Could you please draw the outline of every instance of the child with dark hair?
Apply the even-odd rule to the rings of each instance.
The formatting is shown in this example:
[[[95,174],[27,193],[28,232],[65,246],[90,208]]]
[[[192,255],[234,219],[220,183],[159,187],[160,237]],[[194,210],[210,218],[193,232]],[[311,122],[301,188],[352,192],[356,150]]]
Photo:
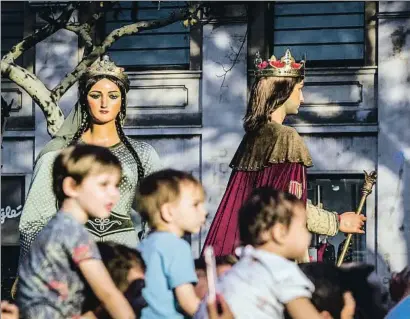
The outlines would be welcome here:
[[[152,231],[140,244],[139,249],[147,265],[146,280],[146,286],[143,291],[143,295],[149,305],[142,312],[142,318],[182,318],[186,315],[192,316],[196,311],[200,301],[195,293],[193,284],[197,282],[192,254],[190,245],[182,238],[185,233],[197,233],[205,221],[207,213],[204,206],[205,192],[199,181],[190,174],[178,170],[167,169],[152,174],[143,179],[139,187],[139,191],[137,195],[138,209],[143,218],[147,220]]]
[[[139,251],[117,243],[111,242],[99,242],[97,244],[104,264],[118,289],[122,292],[135,312],[137,318],[139,318],[142,310],[147,304],[142,296],[142,290],[145,285],[144,277],[145,277],[146,266]],[[107,319],[111,317],[98,301],[95,295],[91,292],[87,293],[88,297],[84,305],[84,313],[83,317],[90,318]]]
[[[349,263],[341,265],[340,269],[343,277],[341,281],[345,290],[351,291],[356,303],[355,319],[384,319],[391,305],[390,298],[388,291],[384,286],[380,278],[376,275],[374,266],[369,264],[361,263]]]
[[[322,314],[323,318],[343,319],[347,318],[366,319],[381,319],[385,317],[388,304],[388,296],[378,281],[374,273],[374,267],[371,265],[359,263],[344,264],[341,268],[334,265],[322,263],[307,263],[298,265],[315,286],[315,290],[312,296],[312,302]],[[355,307],[349,306],[349,299],[354,298]],[[348,296],[345,295],[349,292]]]
[[[283,318],[285,307],[294,319],[305,318],[313,319],[322,317],[310,301],[314,286],[292,260],[301,258],[309,246],[311,236],[306,227],[306,212],[304,202],[293,195],[269,188],[256,188],[239,211],[239,227],[241,244],[246,247],[242,251],[240,260],[218,281],[217,290],[223,295],[235,318]],[[205,301],[202,301],[200,309],[196,314],[196,318],[207,318]]]
[[[19,287],[17,295],[17,303],[23,317],[27,319],[50,318],[70,318],[81,315],[82,307],[85,298],[84,293],[86,282],[113,318],[135,318],[133,311],[121,292],[115,286],[106,268],[101,260],[101,256],[91,235],[86,229],[84,225],[90,217],[101,218],[106,218],[110,215],[112,206],[116,204],[119,199],[119,192],[118,187],[122,170],[119,160],[107,148],[89,145],[78,145],[63,150],[56,158],[53,167],[53,189],[61,210],[52,218],[35,239],[27,256],[19,266]]]
[[[334,265],[325,263],[307,263],[303,264],[298,264],[300,268],[307,277],[311,280],[315,287],[311,300],[314,305],[321,314],[324,319],[353,319],[355,311],[355,301],[351,294],[346,288],[343,282],[345,278],[343,271]],[[290,318],[288,314],[287,314],[286,318]]]
[[[207,275],[206,266],[205,260],[203,256],[202,256],[194,261],[195,265],[195,270],[198,278],[198,282],[195,286],[195,292],[199,299],[203,299],[206,295],[208,291]],[[216,272],[218,277],[222,275],[227,271],[232,268],[232,266],[238,262],[238,259],[233,255],[225,255],[223,256],[216,256],[215,258],[216,268]]]

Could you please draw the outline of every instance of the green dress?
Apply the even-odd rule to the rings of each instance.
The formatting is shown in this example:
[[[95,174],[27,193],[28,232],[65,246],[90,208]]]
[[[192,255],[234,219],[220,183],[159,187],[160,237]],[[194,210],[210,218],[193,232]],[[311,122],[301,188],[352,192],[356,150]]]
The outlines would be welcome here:
[[[119,159],[123,169],[123,173],[120,184],[120,200],[113,208],[110,217],[105,219],[95,218],[88,221],[86,226],[97,241],[113,241],[136,249],[138,238],[136,228],[131,217],[138,180],[137,167],[137,163],[132,155],[123,143],[119,143],[109,148]],[[33,176],[28,195],[24,205],[19,225],[20,237],[20,262],[30,248],[31,244],[38,234],[58,210],[56,198],[53,192],[52,185],[52,169],[53,163],[60,150],[52,150],[41,154],[35,165]],[[145,176],[161,168],[159,157],[157,153],[153,147],[147,143],[130,139],[128,139],[140,158],[143,166]]]

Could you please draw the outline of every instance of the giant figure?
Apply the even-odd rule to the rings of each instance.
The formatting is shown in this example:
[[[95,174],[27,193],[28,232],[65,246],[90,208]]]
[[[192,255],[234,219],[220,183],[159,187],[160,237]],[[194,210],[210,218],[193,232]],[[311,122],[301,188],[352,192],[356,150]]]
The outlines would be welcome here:
[[[291,193],[302,199],[307,204],[307,227],[312,232],[332,236],[336,235],[340,231],[348,233],[364,233],[362,227],[366,218],[347,211],[340,215],[335,212],[330,212],[311,204],[307,199],[307,181],[306,170],[313,165],[310,154],[302,138],[294,128],[282,124],[286,116],[297,114],[303,99],[302,91],[304,83],[305,61],[296,62],[288,49],[279,61],[274,55],[267,61],[263,61],[258,54],[255,60],[255,81],[252,87],[247,110],[244,120],[244,128],[246,132],[230,164],[232,172],[225,192],[210,228],[204,246],[213,246],[216,255],[225,255],[234,253],[235,248],[240,245],[237,222],[239,209],[254,188],[268,186]]]

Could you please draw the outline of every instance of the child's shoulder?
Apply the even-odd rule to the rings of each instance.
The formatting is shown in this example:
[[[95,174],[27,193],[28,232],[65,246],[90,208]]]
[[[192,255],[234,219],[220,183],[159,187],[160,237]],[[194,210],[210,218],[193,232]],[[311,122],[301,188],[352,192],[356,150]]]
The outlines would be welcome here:
[[[147,238],[142,241],[141,244],[146,244],[148,243],[158,245],[182,245],[186,246],[187,245],[189,246],[188,242],[187,242],[183,239],[170,232],[161,231],[160,231],[153,232],[147,236]]]
[[[169,232],[153,232],[146,238],[140,243],[139,248],[142,252],[147,251],[155,251],[161,253],[169,254],[173,254],[182,251],[190,250],[190,246],[188,242],[181,238]]]

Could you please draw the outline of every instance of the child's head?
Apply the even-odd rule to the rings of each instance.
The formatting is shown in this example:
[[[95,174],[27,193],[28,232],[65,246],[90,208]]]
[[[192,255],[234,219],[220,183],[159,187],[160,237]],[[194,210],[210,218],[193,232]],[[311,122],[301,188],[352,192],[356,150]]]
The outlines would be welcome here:
[[[340,314],[344,305],[343,295],[346,291],[341,282],[342,278],[341,271],[335,265],[323,263],[308,263],[304,264],[299,264],[300,268],[304,273],[312,282],[315,286],[315,290],[312,296],[312,303],[314,304],[318,311],[322,312],[326,311],[330,314],[332,318],[336,319],[340,318]]]
[[[121,292],[125,292],[131,282],[140,279],[144,279],[145,275],[146,267],[145,263],[139,251],[136,250],[123,245],[110,242],[98,242],[97,245],[99,249],[103,262],[117,287]]]
[[[206,265],[205,260],[203,256],[202,256],[194,261],[196,274],[198,278],[198,282],[195,286],[195,292],[198,298],[203,299],[208,292],[207,273]],[[235,264],[239,261],[234,255],[225,255],[221,256],[215,256],[216,270],[218,277],[222,275],[231,268]]]
[[[118,186],[121,176],[121,165],[117,157],[110,152],[107,148],[93,145],[80,145],[71,146],[63,150],[57,157],[54,162],[53,169],[53,189],[60,207],[66,199],[73,199],[89,216],[103,218],[108,217],[113,207],[119,199],[119,193]]]
[[[142,295],[142,290],[145,285],[145,277],[146,265],[139,251],[136,250],[123,245],[112,242],[98,242],[97,245],[103,262],[117,288],[124,294],[136,313],[139,313],[146,303]],[[92,291],[88,285],[87,287],[87,298],[84,307],[84,311],[92,310],[96,314],[98,314],[97,318],[110,318],[107,312],[99,306],[100,302]]]
[[[141,182],[137,195],[138,210],[142,217],[147,219],[151,228],[159,230],[168,230],[182,236],[184,232],[193,233],[198,232],[205,221],[206,217],[206,211],[204,205],[204,189],[198,180],[188,173],[171,169],[166,169],[154,173],[144,178]]]
[[[276,252],[286,258],[293,259],[297,259],[303,257],[309,247],[311,236],[306,227],[306,214],[304,202],[293,195],[266,187],[255,189],[239,211],[239,227],[241,244],[257,247],[262,246],[266,244],[273,245],[277,248]]]
[[[320,263],[307,263],[299,264],[299,267],[314,285],[315,289],[311,298],[311,302],[320,313],[323,319],[353,318],[355,310],[355,302],[351,293],[344,284],[343,271],[334,264]],[[285,311],[285,319],[291,318],[289,314]],[[344,316],[340,316],[343,310]]]

